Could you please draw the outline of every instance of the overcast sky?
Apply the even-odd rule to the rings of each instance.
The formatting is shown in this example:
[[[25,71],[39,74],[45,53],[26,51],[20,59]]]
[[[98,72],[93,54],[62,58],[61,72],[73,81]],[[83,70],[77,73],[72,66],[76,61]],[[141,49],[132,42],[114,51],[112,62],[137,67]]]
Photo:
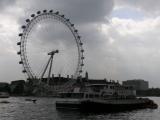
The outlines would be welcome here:
[[[98,78],[103,79],[103,78],[119,80],[138,79],[142,79],[146,80],[150,82],[150,87],[160,87],[160,18],[160,0],[0,0],[0,81],[5,82],[3,81],[9,82],[13,80],[21,79],[25,79],[25,75],[21,73],[23,67],[17,63],[21,58],[16,54],[19,48],[16,44],[21,39],[17,36],[21,31],[20,27],[25,23],[25,19],[30,18],[31,13],[35,13],[39,10],[49,9],[57,10],[61,13],[65,14],[66,17],[70,18],[73,23],[75,23],[76,27],[79,31],[79,33],[82,37],[82,40],[84,44],[85,54],[85,63],[84,72],[88,71],[90,78]],[[50,38],[58,32],[56,32],[48,37],[42,34],[36,38],[42,39],[46,39],[45,43],[50,45]],[[35,46],[31,46],[34,48],[41,48],[38,44]],[[67,41],[66,46],[70,45],[72,43]],[[66,38],[67,34],[63,34],[62,38]],[[33,58],[32,63],[35,59]],[[54,41],[53,43],[58,43]]]

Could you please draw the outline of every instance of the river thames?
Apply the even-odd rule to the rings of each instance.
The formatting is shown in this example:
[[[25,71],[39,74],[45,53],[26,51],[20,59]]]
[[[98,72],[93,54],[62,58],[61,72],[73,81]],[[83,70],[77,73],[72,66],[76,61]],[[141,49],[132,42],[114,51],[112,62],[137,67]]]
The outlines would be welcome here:
[[[67,110],[59,111],[56,110],[55,105],[56,98],[32,98],[37,100],[36,104],[30,101],[25,101],[26,97],[9,97],[11,98],[0,99],[0,120],[160,120],[160,108],[156,109],[150,109],[136,110],[128,112],[113,113],[93,114],[85,113],[81,113],[77,111],[71,111]],[[160,107],[160,97],[152,97],[149,99],[153,99]],[[4,101],[8,101],[10,103],[3,103]]]

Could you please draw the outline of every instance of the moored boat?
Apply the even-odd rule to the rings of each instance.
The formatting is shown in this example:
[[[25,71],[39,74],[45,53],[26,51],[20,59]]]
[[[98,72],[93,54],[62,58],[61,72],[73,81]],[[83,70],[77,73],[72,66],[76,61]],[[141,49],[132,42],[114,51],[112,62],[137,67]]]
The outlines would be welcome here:
[[[0,92],[0,98],[9,98],[9,93],[5,92]]]
[[[77,109],[82,111],[99,112],[114,112],[130,110],[139,109],[149,108],[154,109],[158,108],[158,106],[154,101],[147,98],[138,98],[137,99],[135,90],[131,87],[126,86],[122,86],[121,84],[114,82],[109,82],[106,84],[98,84],[86,85],[82,87],[74,87],[73,91],[71,92],[66,92],[60,93],[61,99],[57,101],[56,102],[56,108],[59,109]]]
[[[67,98],[69,99],[64,99],[57,101],[56,102],[56,108],[59,109],[78,109],[82,111],[99,112],[114,112],[130,110],[138,109],[142,109],[147,108],[155,109],[159,106],[152,101],[152,100],[145,98],[126,99],[102,99],[98,98],[92,99],[94,98],[83,99],[79,99]]]

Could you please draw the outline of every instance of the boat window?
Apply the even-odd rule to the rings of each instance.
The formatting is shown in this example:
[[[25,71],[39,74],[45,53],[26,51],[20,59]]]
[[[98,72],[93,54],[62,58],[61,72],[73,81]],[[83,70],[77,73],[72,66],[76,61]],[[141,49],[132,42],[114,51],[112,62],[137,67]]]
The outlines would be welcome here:
[[[110,86],[110,89],[114,89],[114,86]]]
[[[95,94],[95,98],[98,98],[100,96],[97,94]]]
[[[71,97],[74,98],[83,98],[84,94],[82,93],[72,93]]]
[[[84,97],[84,93],[62,93],[60,96],[63,98],[83,98]]]
[[[86,98],[88,98],[88,94],[86,94]]]
[[[89,94],[89,98],[93,98],[95,96],[93,94]]]

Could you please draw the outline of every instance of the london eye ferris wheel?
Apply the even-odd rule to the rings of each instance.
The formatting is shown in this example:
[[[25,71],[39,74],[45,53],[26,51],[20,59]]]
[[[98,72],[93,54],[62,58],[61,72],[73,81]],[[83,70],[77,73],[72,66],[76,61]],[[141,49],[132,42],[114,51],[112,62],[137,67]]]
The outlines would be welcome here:
[[[31,79],[40,78],[39,71],[43,69],[44,59],[45,61],[48,54],[49,56],[52,50],[53,53],[54,49],[58,54],[54,56],[53,63],[53,73],[65,75],[72,75],[75,79],[81,75],[83,66],[84,66],[84,54],[83,43],[82,43],[80,35],[78,34],[78,30],[74,27],[76,26],[69,21],[71,20],[67,18],[63,15],[59,14],[59,12],[58,11],[54,12],[53,10],[48,11],[46,10],[42,10],[44,11],[39,11],[38,10],[36,14],[31,14],[30,18],[26,20],[26,24],[21,27],[23,32],[19,34],[20,38],[20,42],[17,43],[18,46],[20,46],[20,51],[17,52],[18,56],[19,54],[21,59],[18,64],[22,64],[23,68],[22,72],[26,74],[30,80]]]

